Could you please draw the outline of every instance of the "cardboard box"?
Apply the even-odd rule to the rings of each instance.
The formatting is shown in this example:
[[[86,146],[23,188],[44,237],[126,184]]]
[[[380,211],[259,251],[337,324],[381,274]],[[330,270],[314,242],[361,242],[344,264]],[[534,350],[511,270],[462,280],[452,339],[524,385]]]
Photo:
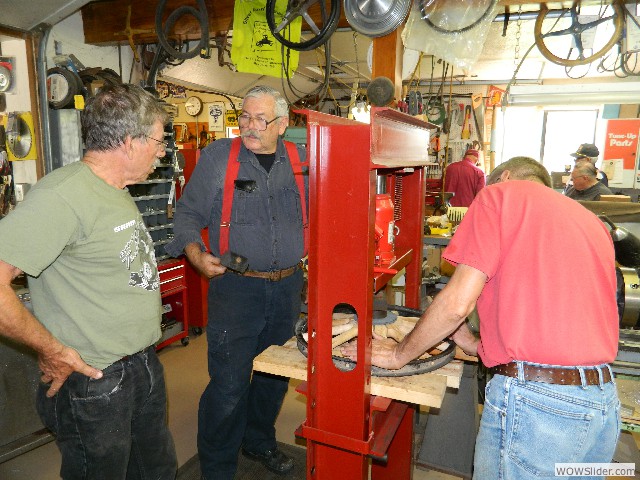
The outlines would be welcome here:
[[[426,245],[426,258],[423,264],[423,268],[425,268],[428,274],[440,275],[441,254],[442,248],[441,246],[433,245]]]

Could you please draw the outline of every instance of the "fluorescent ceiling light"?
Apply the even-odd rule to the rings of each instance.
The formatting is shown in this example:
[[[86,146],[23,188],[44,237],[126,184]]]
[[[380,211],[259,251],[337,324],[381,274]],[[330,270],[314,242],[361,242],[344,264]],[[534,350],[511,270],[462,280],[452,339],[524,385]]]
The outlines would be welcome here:
[[[633,104],[640,103],[640,82],[626,82],[583,84],[577,85],[573,84],[551,85],[511,85],[506,102],[508,106],[567,105],[584,104]]]

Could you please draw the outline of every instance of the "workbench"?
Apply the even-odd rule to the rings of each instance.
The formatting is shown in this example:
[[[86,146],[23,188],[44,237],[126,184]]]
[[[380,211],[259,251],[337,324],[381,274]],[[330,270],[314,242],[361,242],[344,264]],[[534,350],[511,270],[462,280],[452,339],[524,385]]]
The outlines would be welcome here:
[[[430,407],[440,408],[445,395],[446,387],[457,389],[460,384],[463,368],[463,362],[459,360],[452,360],[451,362],[432,372],[416,375],[400,377],[371,377],[371,394],[387,398]],[[307,381],[307,358],[298,350],[296,337],[293,337],[282,346],[271,346],[254,359],[254,370],[261,372],[287,377],[303,381]]]
[[[636,377],[616,377],[616,383],[619,397],[621,404],[621,418],[624,430],[635,432],[640,432],[640,383]]]

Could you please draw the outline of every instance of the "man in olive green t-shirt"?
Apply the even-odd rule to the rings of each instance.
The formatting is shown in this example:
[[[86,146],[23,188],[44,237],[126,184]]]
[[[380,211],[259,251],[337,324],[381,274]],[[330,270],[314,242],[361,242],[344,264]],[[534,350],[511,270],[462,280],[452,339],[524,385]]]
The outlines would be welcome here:
[[[42,376],[37,398],[37,408],[44,425],[53,432],[62,455],[61,478],[106,479],[128,478],[129,464],[141,477],[168,480],[175,479],[177,465],[174,444],[166,423],[166,392],[162,368],[153,346],[160,336],[161,305],[158,272],[152,241],[139,211],[125,186],[145,180],[153,170],[156,159],[165,156],[164,129],[169,117],[154,96],[134,85],[106,86],[89,101],[81,116],[86,152],[82,160],[53,171],[38,182],[20,205],[0,222],[0,334],[29,346],[38,353]],[[34,314],[30,313],[17,298],[11,286],[11,281],[23,272],[27,275]]]

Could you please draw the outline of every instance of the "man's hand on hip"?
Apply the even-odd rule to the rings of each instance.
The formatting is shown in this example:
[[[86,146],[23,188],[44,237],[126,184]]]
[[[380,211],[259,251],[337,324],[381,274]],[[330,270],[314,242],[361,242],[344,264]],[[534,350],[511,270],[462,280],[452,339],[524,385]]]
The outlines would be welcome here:
[[[47,392],[47,397],[53,397],[60,389],[70,374],[75,371],[83,374],[95,379],[99,379],[103,377],[103,372],[86,364],[75,349],[63,346],[59,349],[45,353],[40,353],[39,358],[39,366],[42,372],[41,381],[45,383],[51,383],[49,390]]]

